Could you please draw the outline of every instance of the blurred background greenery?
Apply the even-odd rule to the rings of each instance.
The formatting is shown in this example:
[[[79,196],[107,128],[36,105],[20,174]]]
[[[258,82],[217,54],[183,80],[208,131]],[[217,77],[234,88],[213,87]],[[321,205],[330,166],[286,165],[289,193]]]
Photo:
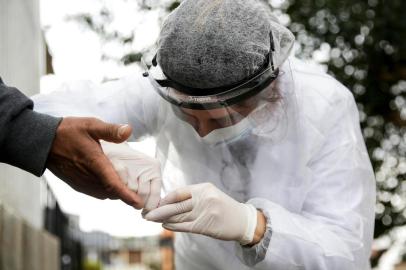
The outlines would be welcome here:
[[[406,119],[406,21],[403,17],[406,9],[406,2],[401,0],[384,1],[380,0],[356,0],[352,1],[324,0],[303,0],[297,1],[291,0],[284,10],[291,18],[290,28],[295,34],[300,45],[297,55],[301,57],[310,57],[314,51],[324,47],[330,52],[330,57],[323,62],[328,67],[328,71],[352,91],[357,100],[363,132],[376,174],[378,191],[377,196],[375,236],[380,236],[395,226],[404,225],[406,220],[406,165],[405,161],[406,145],[405,129]]]

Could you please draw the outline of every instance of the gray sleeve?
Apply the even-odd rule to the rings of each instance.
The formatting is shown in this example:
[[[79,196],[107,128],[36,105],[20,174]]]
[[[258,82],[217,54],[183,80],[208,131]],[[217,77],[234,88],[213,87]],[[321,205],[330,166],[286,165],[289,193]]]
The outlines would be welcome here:
[[[0,77],[0,162],[6,163],[20,168],[38,176],[42,175],[45,169],[46,161],[54,139],[56,131],[61,119],[38,113],[33,111],[33,102],[27,97],[15,88],[5,86]]]
[[[267,251],[271,241],[272,233],[271,219],[269,211],[265,208],[263,208],[255,203],[255,200],[251,200],[247,202],[253,204],[257,209],[261,210],[264,215],[266,219],[266,230],[263,237],[260,242],[253,246],[248,247],[242,246],[238,243],[235,244],[235,251],[237,256],[242,263],[250,267],[254,266],[265,259]]]

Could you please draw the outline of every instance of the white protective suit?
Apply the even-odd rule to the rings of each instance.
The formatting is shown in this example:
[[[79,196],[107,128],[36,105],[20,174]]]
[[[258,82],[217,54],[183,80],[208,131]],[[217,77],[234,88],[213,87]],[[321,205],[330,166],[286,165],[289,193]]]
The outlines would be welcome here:
[[[177,233],[175,238],[176,260],[177,269],[262,269],[285,270],[292,269],[361,270],[370,269],[369,260],[374,224],[375,185],[373,172],[360,130],[357,107],[353,97],[347,89],[333,78],[295,59],[290,61],[295,91],[286,91],[294,101],[287,104],[293,108],[285,109],[286,119],[278,120],[285,122],[283,136],[265,139],[247,137],[226,148],[212,148],[202,144],[192,128],[175,117],[167,102],[157,95],[147,79],[139,75],[100,85],[84,82],[67,85],[60,90],[48,95],[34,96],[35,110],[58,116],[94,116],[113,123],[129,123],[134,128],[133,139],[139,140],[146,136],[154,136],[157,141],[157,155],[164,169],[163,180],[166,191],[185,184],[195,184],[203,182],[211,182],[228,195],[241,202],[247,202],[262,210],[267,219],[267,232],[260,243],[250,248],[231,242],[217,240],[201,235]]]

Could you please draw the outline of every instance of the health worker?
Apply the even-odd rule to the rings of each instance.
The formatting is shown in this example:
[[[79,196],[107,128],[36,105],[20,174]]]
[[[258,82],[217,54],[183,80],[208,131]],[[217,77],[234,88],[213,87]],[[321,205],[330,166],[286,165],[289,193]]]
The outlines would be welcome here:
[[[295,36],[278,21],[265,1],[257,0],[185,0],[164,21],[155,53],[144,61],[145,70],[119,80],[98,85],[88,82],[66,84],[60,91],[34,97],[36,111],[59,116],[71,115],[92,116],[114,123],[129,123],[134,129],[132,139],[138,141],[151,136],[156,140],[156,157],[160,166],[153,160],[144,164],[139,155],[128,150],[107,149],[107,154],[115,163],[121,177],[143,196],[145,203],[144,216],[147,220],[162,222],[164,228],[177,232],[175,237],[176,267],[181,270],[234,269],[262,269],[285,270],[289,269],[362,270],[370,269],[369,261],[374,224],[375,185],[373,172],[360,129],[357,106],[350,91],[331,76],[290,56]],[[160,200],[161,182],[167,195]]]

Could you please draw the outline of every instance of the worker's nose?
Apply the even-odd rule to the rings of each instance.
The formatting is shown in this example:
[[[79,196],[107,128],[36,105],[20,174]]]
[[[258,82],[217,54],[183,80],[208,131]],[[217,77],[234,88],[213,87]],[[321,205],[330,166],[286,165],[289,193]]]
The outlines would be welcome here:
[[[207,135],[211,132],[217,128],[220,128],[216,125],[210,124],[207,122],[203,122],[205,123],[200,123],[198,127],[195,127],[196,132],[198,133],[200,137],[203,137]]]

